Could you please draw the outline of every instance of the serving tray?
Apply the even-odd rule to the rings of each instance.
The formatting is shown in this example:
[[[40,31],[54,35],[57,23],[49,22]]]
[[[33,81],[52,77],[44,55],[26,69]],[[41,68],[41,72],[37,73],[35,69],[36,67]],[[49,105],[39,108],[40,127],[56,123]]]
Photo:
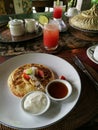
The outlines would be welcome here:
[[[38,26],[37,30],[33,33],[25,33],[24,35],[20,36],[12,36],[8,27],[6,26],[1,29],[0,30],[1,30],[0,33],[0,42],[7,43],[11,43],[15,42],[13,43],[17,42],[15,43],[20,42],[21,44],[21,42],[33,39],[40,37],[42,34],[42,27],[40,26]]]
[[[98,31],[92,31],[80,29],[70,25],[69,29],[72,35],[79,39],[87,41],[91,41],[94,42],[98,41]]]
[[[80,40],[91,41],[96,41],[94,42],[98,41],[98,30],[90,30],[84,29],[74,26],[71,22],[71,17],[69,20],[69,27],[70,31],[74,37],[75,36],[77,38],[82,39]]]

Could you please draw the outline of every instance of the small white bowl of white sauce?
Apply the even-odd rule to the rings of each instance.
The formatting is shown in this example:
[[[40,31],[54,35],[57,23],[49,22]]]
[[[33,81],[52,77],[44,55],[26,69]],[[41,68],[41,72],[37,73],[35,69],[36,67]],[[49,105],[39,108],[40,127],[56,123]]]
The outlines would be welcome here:
[[[24,111],[29,114],[32,115],[36,116],[40,115],[44,113],[49,109],[50,105],[50,99],[47,94],[43,93],[45,92],[38,91],[35,91],[31,92],[27,94],[22,98],[21,102],[21,106],[23,110]]]

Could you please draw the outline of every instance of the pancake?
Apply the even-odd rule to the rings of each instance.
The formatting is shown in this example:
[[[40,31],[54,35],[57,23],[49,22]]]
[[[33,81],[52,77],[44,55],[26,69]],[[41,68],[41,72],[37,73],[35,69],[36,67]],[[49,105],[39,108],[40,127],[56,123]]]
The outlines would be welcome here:
[[[41,91],[45,91],[45,88],[48,83],[52,80],[55,79],[55,75],[53,71],[49,68],[41,64],[38,64],[33,63],[29,64],[26,64],[21,66],[17,68],[9,75],[8,80],[8,85],[10,90],[14,95],[18,97],[22,97],[29,92],[38,90]],[[33,72],[30,72],[31,71]]]

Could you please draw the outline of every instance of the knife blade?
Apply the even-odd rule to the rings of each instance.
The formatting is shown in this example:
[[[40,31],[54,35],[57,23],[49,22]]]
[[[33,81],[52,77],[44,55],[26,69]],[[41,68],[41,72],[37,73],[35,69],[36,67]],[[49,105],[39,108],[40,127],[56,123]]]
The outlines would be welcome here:
[[[86,77],[87,75],[88,77],[94,84],[96,89],[98,90],[98,83],[91,74],[86,68],[84,64],[82,62],[78,57],[79,56],[74,56],[73,60],[76,65],[81,69],[84,74],[85,72]]]

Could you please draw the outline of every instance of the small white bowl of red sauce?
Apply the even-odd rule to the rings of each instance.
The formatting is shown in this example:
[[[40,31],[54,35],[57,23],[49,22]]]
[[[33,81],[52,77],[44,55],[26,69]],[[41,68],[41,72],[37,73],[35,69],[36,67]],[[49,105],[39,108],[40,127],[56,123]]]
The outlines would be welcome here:
[[[53,80],[47,84],[46,89],[46,93],[50,98],[51,99],[55,101],[62,101],[66,99],[71,95],[72,91],[72,85],[66,80],[58,79],[54,79],[56,80]]]

